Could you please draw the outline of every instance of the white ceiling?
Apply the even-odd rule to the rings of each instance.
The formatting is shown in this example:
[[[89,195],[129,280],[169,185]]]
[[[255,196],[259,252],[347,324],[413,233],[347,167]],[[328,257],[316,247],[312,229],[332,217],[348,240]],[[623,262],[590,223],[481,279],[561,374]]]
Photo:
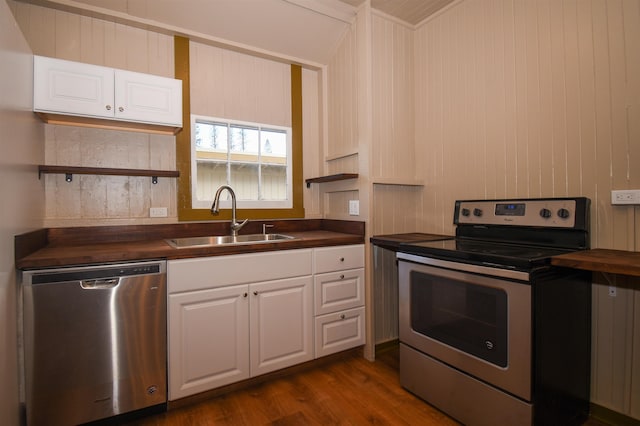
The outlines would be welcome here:
[[[273,54],[284,59],[311,65],[322,65],[328,62],[340,40],[357,13],[357,9],[365,0],[17,0],[87,15],[127,22],[134,21],[138,25],[154,29],[163,28],[171,32],[185,35],[194,39],[202,38],[223,44],[230,42],[240,50],[245,47],[249,50],[262,49],[267,56]],[[406,22],[415,25],[431,14],[455,0],[372,0],[372,7]]]

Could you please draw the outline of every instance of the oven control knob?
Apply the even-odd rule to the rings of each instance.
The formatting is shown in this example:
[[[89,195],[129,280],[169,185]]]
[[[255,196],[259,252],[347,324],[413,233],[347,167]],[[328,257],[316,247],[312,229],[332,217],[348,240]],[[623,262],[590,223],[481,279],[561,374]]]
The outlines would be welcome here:
[[[478,217],[482,216],[482,212],[483,213],[481,209],[477,208],[476,207],[473,211],[474,216]]]
[[[542,208],[540,211],[540,216],[544,218],[548,218],[551,217],[552,212],[548,209],[546,208]]]
[[[470,215],[470,210],[466,208],[463,208],[461,212],[462,215],[466,217]]]
[[[565,219],[569,217],[570,215],[570,211],[564,208],[560,208],[557,213],[559,217]]]

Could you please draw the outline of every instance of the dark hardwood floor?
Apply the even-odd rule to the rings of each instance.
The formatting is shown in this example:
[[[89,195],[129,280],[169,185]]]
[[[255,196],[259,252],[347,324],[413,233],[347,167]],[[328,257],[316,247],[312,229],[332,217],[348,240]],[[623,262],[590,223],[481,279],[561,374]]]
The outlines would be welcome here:
[[[281,377],[180,408],[175,408],[163,413],[128,424],[132,426],[197,425],[269,425],[276,426],[297,425],[458,425],[458,423],[400,387],[398,375],[398,347],[392,347],[377,355],[376,362],[369,362],[355,352],[342,359],[287,376]],[[585,425],[594,426],[603,424],[590,419]]]

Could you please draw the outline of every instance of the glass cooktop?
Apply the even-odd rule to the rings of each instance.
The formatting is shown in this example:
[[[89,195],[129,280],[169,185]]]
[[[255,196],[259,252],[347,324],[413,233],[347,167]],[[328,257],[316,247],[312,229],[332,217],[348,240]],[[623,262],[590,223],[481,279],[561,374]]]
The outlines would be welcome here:
[[[449,240],[416,242],[401,244],[399,250],[406,253],[440,258],[440,259],[473,263],[486,263],[518,268],[528,268],[550,263],[550,257],[574,251],[565,249],[523,245],[485,241],[458,239],[447,239]]]

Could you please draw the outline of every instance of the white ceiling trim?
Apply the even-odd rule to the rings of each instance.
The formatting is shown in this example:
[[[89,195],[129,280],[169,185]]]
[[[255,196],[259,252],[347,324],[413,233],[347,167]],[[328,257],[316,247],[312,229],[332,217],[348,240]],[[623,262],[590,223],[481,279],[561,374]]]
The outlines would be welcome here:
[[[99,19],[111,21],[134,27],[169,35],[180,35],[194,41],[276,61],[299,65],[305,68],[316,70],[322,69],[324,65],[320,63],[245,44],[180,27],[144,18],[137,17],[129,14],[70,0],[18,0],[23,2]]]
[[[356,8],[345,3],[338,1],[329,3],[322,0],[282,0],[288,3],[301,7],[348,24],[353,23],[356,15]]]

